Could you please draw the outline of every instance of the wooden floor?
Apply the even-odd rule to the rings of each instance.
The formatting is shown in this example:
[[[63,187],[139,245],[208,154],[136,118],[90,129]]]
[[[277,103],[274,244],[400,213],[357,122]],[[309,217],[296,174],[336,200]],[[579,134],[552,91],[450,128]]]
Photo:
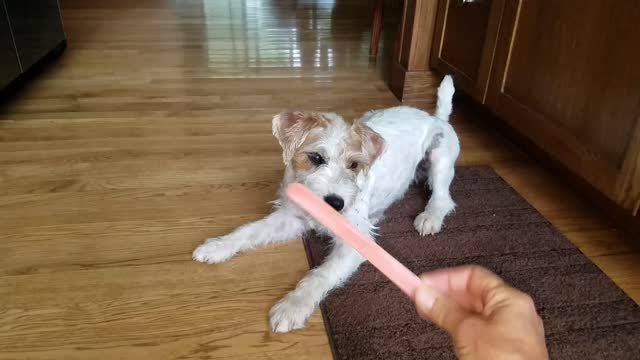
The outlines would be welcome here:
[[[209,266],[191,261],[191,250],[204,239],[266,214],[282,170],[279,146],[271,135],[270,117],[282,109],[317,109],[339,112],[351,118],[366,110],[398,104],[380,77],[380,67],[368,66],[370,2],[361,1],[211,0],[171,1],[155,0],[133,1],[62,0],[69,47],[60,61],[0,109],[0,359],[327,359],[331,356],[319,311],[314,314],[306,329],[289,334],[271,334],[266,313],[273,303],[291,289],[308,268],[300,241],[243,255],[223,265]],[[459,105],[453,120],[463,144],[459,164],[489,164],[636,300],[640,301],[640,253],[626,236],[562,182],[490,130],[473,112]]]

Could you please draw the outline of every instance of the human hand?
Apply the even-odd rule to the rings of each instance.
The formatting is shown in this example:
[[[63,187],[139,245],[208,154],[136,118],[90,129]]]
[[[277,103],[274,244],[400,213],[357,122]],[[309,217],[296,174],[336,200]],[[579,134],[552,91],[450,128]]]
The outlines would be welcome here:
[[[418,313],[422,318],[429,319],[449,333],[452,338],[457,356],[462,360],[493,359],[548,359],[542,320],[538,315],[533,302],[530,296],[508,285],[500,278],[488,270],[478,266],[464,266],[455,268],[441,270],[421,275],[421,284],[416,291],[413,298]]]

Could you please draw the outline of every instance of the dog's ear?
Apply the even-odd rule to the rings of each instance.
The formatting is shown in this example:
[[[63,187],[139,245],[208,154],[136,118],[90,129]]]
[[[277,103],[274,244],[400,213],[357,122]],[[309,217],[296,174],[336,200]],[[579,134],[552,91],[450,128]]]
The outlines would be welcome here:
[[[273,134],[278,140],[283,150],[283,159],[285,164],[289,163],[297,148],[301,146],[312,129],[318,127],[324,127],[328,124],[327,120],[318,113],[310,112],[297,112],[283,112],[273,117],[272,124],[272,128]]]
[[[362,151],[367,158],[368,158],[370,163],[374,161],[381,155],[384,150],[385,146],[385,142],[383,138],[376,132],[359,120],[355,120],[352,127],[356,134],[361,138],[362,146]]]

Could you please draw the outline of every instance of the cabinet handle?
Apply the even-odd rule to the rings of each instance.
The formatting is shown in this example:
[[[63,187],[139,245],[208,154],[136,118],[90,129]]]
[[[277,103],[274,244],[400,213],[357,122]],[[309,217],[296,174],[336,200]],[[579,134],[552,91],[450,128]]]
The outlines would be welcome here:
[[[475,0],[458,0],[459,4],[462,6],[467,5],[467,4],[475,2]]]

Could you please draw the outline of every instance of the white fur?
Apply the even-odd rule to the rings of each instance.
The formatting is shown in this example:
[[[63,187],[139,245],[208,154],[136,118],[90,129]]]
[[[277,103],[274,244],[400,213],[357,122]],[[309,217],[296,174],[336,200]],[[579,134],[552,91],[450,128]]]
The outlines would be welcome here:
[[[339,159],[345,150],[345,140],[350,128],[337,114],[329,113],[322,115],[332,120],[332,125],[326,130],[320,142],[320,148],[328,162],[309,174],[297,175],[285,156],[285,174],[282,188],[293,182],[302,182],[321,198],[332,193],[344,198],[345,206],[341,213],[359,229],[373,238],[375,225],[382,219],[384,211],[394,202],[400,199],[414,180],[417,165],[427,155],[431,164],[428,175],[428,183],[432,190],[432,194],[423,212],[415,218],[414,226],[421,235],[435,234],[441,230],[444,218],[456,207],[449,193],[449,187],[454,175],[454,165],[460,150],[458,138],[448,120],[452,109],[453,83],[450,77],[446,75],[438,90],[437,108],[434,116],[414,108],[402,106],[366,113],[360,120],[385,140],[385,150],[371,165],[369,171],[354,176]],[[324,263],[312,270],[300,281],[295,289],[274,305],[269,314],[272,331],[285,332],[303,327],[305,322],[322,299],[333,289],[343,284],[365,259],[347,245],[334,239],[334,246]],[[280,193],[274,212],[260,220],[243,226],[228,235],[207,240],[193,252],[193,259],[200,262],[217,263],[227,260],[237,253],[267,244],[294,239],[311,229],[326,231]],[[276,118],[274,118],[274,134],[276,130]]]

